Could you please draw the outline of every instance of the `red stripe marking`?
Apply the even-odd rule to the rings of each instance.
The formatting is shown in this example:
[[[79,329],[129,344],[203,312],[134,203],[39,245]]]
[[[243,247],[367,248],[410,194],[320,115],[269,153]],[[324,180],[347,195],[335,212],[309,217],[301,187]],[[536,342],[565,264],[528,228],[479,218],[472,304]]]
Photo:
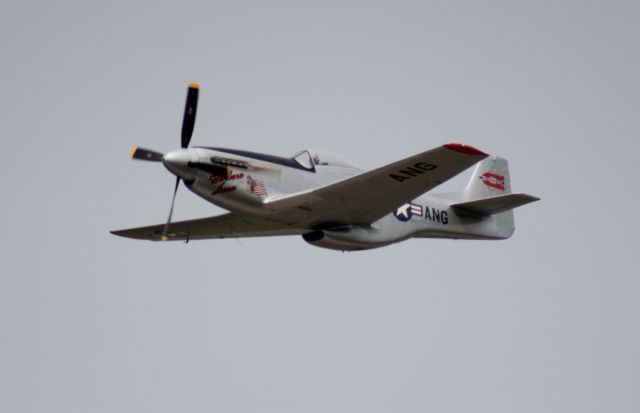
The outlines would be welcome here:
[[[482,175],[483,176],[489,178],[493,178],[499,181],[503,181],[505,180],[504,176],[500,175],[491,172],[487,172]]]
[[[451,150],[466,154],[487,156],[489,155],[485,153],[472,146],[458,143],[449,143],[442,146],[444,147]]]
[[[505,189],[505,177],[491,172],[485,172],[480,178],[485,185],[494,188],[504,191]]]

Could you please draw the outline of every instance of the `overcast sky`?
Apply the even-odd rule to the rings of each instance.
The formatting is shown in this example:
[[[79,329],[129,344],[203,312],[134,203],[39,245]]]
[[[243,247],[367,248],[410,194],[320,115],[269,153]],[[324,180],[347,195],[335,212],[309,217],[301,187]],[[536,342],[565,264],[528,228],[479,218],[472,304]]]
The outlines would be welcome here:
[[[22,1],[4,0],[0,17],[0,134],[2,138],[0,240],[0,411],[5,412],[614,412],[640,412],[640,270],[638,162],[640,123],[640,7],[636,1],[368,1]],[[345,254],[311,247],[299,237],[167,243],[133,241],[109,235],[108,230],[163,222],[168,212],[174,178],[161,165],[128,160],[129,150],[137,144],[165,152],[178,147],[186,86],[192,80],[202,84],[193,145],[227,146],[287,156],[307,147],[321,147],[342,153],[364,168],[372,168],[448,142],[462,142],[509,158],[513,189],[540,196],[543,201],[517,209],[515,236],[500,242],[413,240],[377,250]],[[181,187],[174,216],[177,220],[223,213]],[[443,190],[463,186],[465,177],[449,182]]]

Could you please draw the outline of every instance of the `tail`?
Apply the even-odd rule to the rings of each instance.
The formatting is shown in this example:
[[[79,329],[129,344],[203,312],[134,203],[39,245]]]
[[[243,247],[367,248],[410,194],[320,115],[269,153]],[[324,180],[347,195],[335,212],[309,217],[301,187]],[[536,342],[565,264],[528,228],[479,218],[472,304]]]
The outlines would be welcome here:
[[[506,159],[496,156],[490,156],[477,164],[471,178],[462,195],[462,202],[450,206],[462,213],[467,213],[479,215],[492,216],[495,225],[490,236],[501,239],[509,238],[515,230],[513,208],[539,200],[539,198],[524,194],[512,194],[508,163]]]
[[[490,156],[477,164],[473,174],[464,191],[464,200],[474,200],[491,197],[510,194],[511,188],[508,163],[506,159],[496,156]]]

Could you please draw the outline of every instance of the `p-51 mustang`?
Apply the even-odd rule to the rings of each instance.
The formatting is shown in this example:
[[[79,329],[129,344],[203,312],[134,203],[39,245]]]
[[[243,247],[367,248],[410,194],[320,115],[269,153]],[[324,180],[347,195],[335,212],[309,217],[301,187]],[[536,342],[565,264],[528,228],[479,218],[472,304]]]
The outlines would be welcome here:
[[[166,168],[177,177],[168,221],[164,224],[114,231],[115,235],[146,240],[193,240],[223,238],[299,235],[307,242],[315,246],[344,251],[372,249],[412,238],[433,238],[497,240],[509,238],[514,233],[514,208],[540,199],[530,195],[511,192],[507,161],[467,145],[451,143],[366,172],[337,155],[321,150],[305,150],[290,158],[268,155],[241,150],[206,147],[189,147],[195,121],[199,86],[193,82],[188,89],[182,130],[181,149],[164,154],[141,148],[134,148],[132,158],[163,163]],[[176,193],[181,180],[191,192],[231,212],[222,215],[172,223],[171,219]],[[475,170],[466,188],[456,193],[426,194],[434,188],[474,165]]]

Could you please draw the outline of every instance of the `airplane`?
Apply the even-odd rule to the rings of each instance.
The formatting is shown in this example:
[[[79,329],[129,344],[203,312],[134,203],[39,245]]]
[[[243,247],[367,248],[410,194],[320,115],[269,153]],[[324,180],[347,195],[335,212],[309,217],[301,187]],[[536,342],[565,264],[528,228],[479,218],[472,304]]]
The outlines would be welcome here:
[[[164,154],[137,146],[130,155],[133,159],[161,162],[176,178],[168,220],[163,224],[112,231],[116,235],[137,239],[158,241],[177,240],[188,242],[192,240],[297,235],[313,246],[342,251],[366,250],[385,246],[413,238],[500,240],[509,238],[515,230],[513,209],[541,199],[524,193],[512,193],[507,160],[501,157],[487,154],[472,146],[458,143],[449,143],[369,171],[362,170],[343,157],[321,149],[304,150],[289,158],[242,150],[200,146],[189,147],[195,123],[199,90],[198,83],[191,83],[188,88],[181,137],[181,148]],[[225,214],[180,222],[171,222],[177,191],[181,181],[191,191],[202,198],[229,211]],[[474,165],[475,169],[466,187],[461,191],[445,193],[430,193],[435,188]]]

